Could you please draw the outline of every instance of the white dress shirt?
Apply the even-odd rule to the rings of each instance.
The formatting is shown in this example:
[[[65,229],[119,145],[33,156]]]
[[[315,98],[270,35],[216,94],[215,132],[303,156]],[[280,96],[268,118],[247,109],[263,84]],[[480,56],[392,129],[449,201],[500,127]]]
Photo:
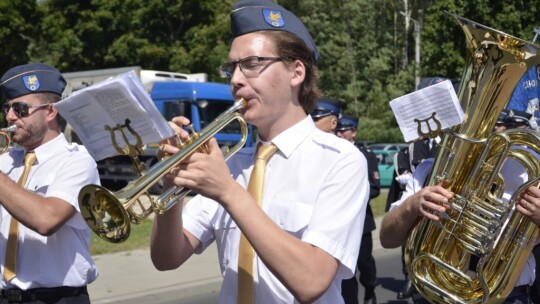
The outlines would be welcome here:
[[[86,285],[97,278],[98,271],[89,253],[89,247],[91,232],[78,211],[73,217],[51,236],[43,236],[21,224],[19,226],[17,265],[17,276],[9,283],[1,279],[0,284],[0,289],[16,287],[23,289],[46,287],[71,286],[76,287]],[[96,163],[83,146],[68,143],[62,133],[58,137],[41,146],[35,150],[37,161],[30,171],[25,188],[46,197],[55,197],[66,201],[79,211],[78,196],[80,189],[86,184],[99,184],[99,178]],[[9,176],[12,180],[17,181],[22,173],[24,167],[23,162],[25,151],[18,148],[13,148],[0,156],[0,171]],[[11,216],[4,208],[0,206],[0,237],[4,240],[0,242],[0,260],[2,272],[4,270],[5,256],[7,239],[9,231]]]
[[[508,158],[500,171],[505,179],[505,192],[503,195],[503,200],[508,201],[519,185],[520,186],[527,181],[527,174],[522,166],[518,164],[515,160]],[[398,201],[392,204],[390,210],[398,207],[409,197],[424,187],[425,181],[432,167],[434,159],[430,158],[418,165],[413,175],[413,178],[410,179],[402,196]],[[515,286],[529,285],[533,284],[535,277],[535,272],[536,262],[533,254],[530,254],[517,282]]]
[[[367,163],[364,157],[353,144],[332,134],[319,131],[309,116],[302,121],[277,136],[272,142],[278,147],[278,151],[269,159],[266,170],[266,182],[262,203],[262,209],[277,225],[295,237],[320,248],[336,258],[340,263],[337,273],[329,288],[315,303],[344,303],[340,292],[341,280],[352,277],[355,268],[359,250],[369,192]],[[183,211],[184,227],[202,242],[202,251],[215,240],[217,244],[220,266],[224,279],[218,303],[236,303],[237,293],[237,281],[238,255],[240,231],[228,213],[216,202],[198,195],[187,203]],[[257,304],[297,303],[292,295],[286,288],[271,272],[257,256],[254,265],[255,299]],[[232,176],[243,186],[247,185],[253,165],[256,147],[243,148],[228,161]]]

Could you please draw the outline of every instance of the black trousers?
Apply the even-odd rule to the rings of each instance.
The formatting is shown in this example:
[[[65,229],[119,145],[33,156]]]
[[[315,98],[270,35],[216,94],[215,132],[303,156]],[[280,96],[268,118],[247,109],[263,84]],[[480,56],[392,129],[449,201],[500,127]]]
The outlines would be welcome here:
[[[80,287],[64,287],[40,288],[26,290],[14,289],[0,290],[0,304],[22,303],[29,304],[89,304],[90,300],[86,286]]]
[[[9,301],[5,299],[0,300],[0,304],[12,304],[16,303],[33,304],[89,304],[91,303],[88,295],[78,295],[80,296],[75,296],[63,298],[46,300],[41,301],[37,300],[36,301],[18,302]]]
[[[376,278],[376,267],[375,260],[372,254],[373,247],[372,232],[364,233],[362,237],[360,250],[357,265],[357,270],[359,273],[359,282],[365,288],[364,298],[367,299],[372,298],[375,294]],[[342,281],[342,295],[346,304],[358,304],[358,295],[359,285],[355,274],[352,278]]]

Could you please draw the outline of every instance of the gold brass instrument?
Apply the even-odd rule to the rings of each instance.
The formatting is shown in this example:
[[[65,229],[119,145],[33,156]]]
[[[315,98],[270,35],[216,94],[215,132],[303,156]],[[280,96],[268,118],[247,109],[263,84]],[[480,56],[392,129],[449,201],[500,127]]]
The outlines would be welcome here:
[[[223,153],[226,160],[243,147],[247,139],[248,129],[247,124],[242,116],[238,111],[246,106],[246,101],[240,98],[226,111],[219,116],[199,133],[194,133],[180,146],[181,150],[177,154],[162,160],[137,179],[131,182],[124,188],[113,193],[107,189],[97,185],[88,185],[82,188],[79,194],[79,204],[83,218],[92,230],[104,240],[114,243],[124,242],[130,235],[130,222],[136,224],[153,213],[162,214],[175,205],[178,200],[188,194],[191,190],[183,188],[172,188],[164,192],[157,198],[152,198],[147,192],[150,188],[161,180],[168,172],[177,167],[182,161],[195,152],[206,152],[205,145],[209,139],[236,119],[240,124],[242,135],[241,140],[234,146]]]
[[[454,15],[465,33],[470,54],[466,68],[462,77],[458,96],[466,117],[462,124],[445,131],[429,177],[426,185],[433,185],[444,182],[454,194],[447,211],[439,216],[441,220],[437,222],[422,218],[412,230],[406,242],[404,255],[410,278],[420,293],[431,303],[502,303],[514,287],[538,236],[538,228],[518,212],[512,212],[515,201],[529,185],[538,185],[540,178],[540,164],[534,153],[540,153],[540,137],[538,132],[520,129],[509,130],[499,133],[491,133],[498,115],[506,106],[516,85],[527,70],[540,62],[538,54],[539,47],[509,35]],[[510,159],[515,160],[528,171],[529,180],[515,191],[508,202],[502,199],[506,184],[500,170],[504,162]]]
[[[0,129],[0,154],[6,152],[10,145],[11,141],[11,133],[15,132],[15,131],[17,127],[16,125],[10,125],[9,127]]]

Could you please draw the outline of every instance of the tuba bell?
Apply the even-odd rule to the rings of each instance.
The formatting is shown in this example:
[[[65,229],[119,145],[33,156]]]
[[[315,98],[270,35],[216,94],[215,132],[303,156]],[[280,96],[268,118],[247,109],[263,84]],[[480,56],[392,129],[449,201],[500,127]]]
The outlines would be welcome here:
[[[189,156],[196,152],[207,153],[206,144],[213,136],[235,120],[239,122],[242,135],[240,141],[231,148],[222,148],[225,160],[241,149],[247,139],[248,129],[247,124],[242,116],[238,111],[246,106],[246,102],[243,98],[238,100],[228,109],[198,133],[194,133],[184,142],[179,145],[180,151],[171,157],[162,160],[151,168],[140,177],[132,181],[121,190],[114,192],[98,185],[88,185],[83,187],[79,193],[79,206],[83,217],[89,227],[101,238],[112,243],[118,243],[127,240],[130,234],[130,223],[137,224],[152,214],[162,214],[174,206],[179,199],[187,195],[191,190],[184,188],[171,188],[164,192],[157,198],[150,196],[147,191]]]
[[[17,127],[16,125],[10,125],[9,127],[0,129],[0,154],[2,154],[7,151],[10,145],[11,141],[11,133],[15,132],[15,131]]]
[[[410,278],[422,296],[432,303],[502,303],[514,287],[534,245],[538,234],[537,226],[513,209],[516,199],[531,185],[538,185],[540,178],[540,164],[535,155],[540,153],[540,137],[537,131],[515,129],[497,133],[491,133],[498,116],[506,106],[517,84],[526,71],[540,62],[539,47],[517,38],[453,14],[465,33],[469,54],[467,64],[461,80],[458,96],[466,117],[463,123],[445,131],[430,174],[427,180],[427,186],[443,183],[455,194],[445,214],[441,214],[440,221],[436,222],[423,218],[413,228],[406,241],[404,255]],[[515,160],[528,171],[529,180],[515,191],[509,200],[503,200],[505,182],[500,170],[507,159]]]

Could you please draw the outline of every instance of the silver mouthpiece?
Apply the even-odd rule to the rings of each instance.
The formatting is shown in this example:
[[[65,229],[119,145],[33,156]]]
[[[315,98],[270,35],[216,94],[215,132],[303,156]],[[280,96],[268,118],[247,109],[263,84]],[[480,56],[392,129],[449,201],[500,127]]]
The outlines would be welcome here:
[[[10,133],[14,132],[17,128],[17,126],[15,125],[10,125],[9,127],[0,129],[0,131],[5,132],[10,132]]]

